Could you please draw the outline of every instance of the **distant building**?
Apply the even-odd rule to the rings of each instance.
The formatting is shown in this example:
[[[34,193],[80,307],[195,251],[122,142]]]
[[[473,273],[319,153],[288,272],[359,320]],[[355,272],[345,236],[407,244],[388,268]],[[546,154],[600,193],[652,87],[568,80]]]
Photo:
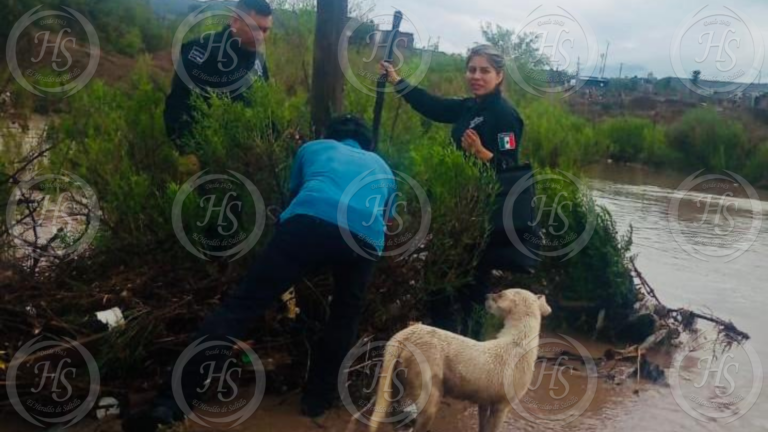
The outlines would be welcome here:
[[[656,81],[657,83],[657,79],[653,78],[654,79],[645,78],[640,80],[639,89],[640,87],[641,91],[647,94],[650,94],[654,92],[654,85]]]
[[[410,49],[414,48],[414,44],[415,40],[413,33],[400,31],[397,35],[397,39],[395,45],[396,47],[404,49]],[[388,42],[392,34],[392,30],[381,30],[377,28],[376,31],[376,36],[373,43],[382,45]]]
[[[733,82],[699,80],[694,84],[690,78],[667,77],[658,81],[656,88],[661,90],[674,92],[685,93],[693,91],[689,88],[694,87],[706,96],[710,96],[717,99],[721,99],[736,98],[741,101],[742,95],[757,94],[764,94],[768,93],[768,84],[760,84],[754,83],[747,86],[740,91],[735,93],[730,91],[717,91],[721,89],[724,90],[733,85]]]
[[[746,93],[757,93],[764,94],[768,93],[768,84],[764,84],[752,83],[744,89],[745,94]]]
[[[571,84],[577,86],[581,87],[594,88],[605,88],[609,86],[610,80],[606,78],[595,77],[589,76],[581,76],[571,80]]]
[[[392,30],[384,30],[372,21],[363,22],[353,17],[347,17],[346,25],[354,28],[349,41],[350,45],[386,45],[391,35]],[[397,36],[396,47],[402,49],[414,49],[415,38],[413,33],[400,31]]]

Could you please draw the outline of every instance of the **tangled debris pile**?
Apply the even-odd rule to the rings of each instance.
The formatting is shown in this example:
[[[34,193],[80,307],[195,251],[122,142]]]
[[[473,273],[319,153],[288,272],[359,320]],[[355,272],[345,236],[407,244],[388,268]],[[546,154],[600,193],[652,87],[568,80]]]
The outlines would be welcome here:
[[[670,331],[670,338],[661,338],[653,344],[666,340],[671,342],[677,339],[684,333],[696,332],[697,320],[707,321],[716,327],[718,335],[718,342],[726,350],[730,349],[734,344],[741,344],[749,340],[750,336],[736,327],[731,321],[727,321],[710,314],[705,314],[682,308],[670,308],[665,306],[658,297],[655,291],[645,278],[632,259],[631,264],[634,275],[637,281],[638,293],[644,297],[638,305],[652,312],[659,320],[661,325]]]
[[[638,297],[635,316],[629,322],[641,323],[642,331],[651,333],[640,342],[630,344],[623,349],[609,348],[599,357],[593,359],[597,376],[618,386],[632,379],[639,383],[641,379],[658,384],[664,384],[668,381],[665,371],[668,354],[672,353],[689,340],[699,337],[705,332],[698,324],[698,320],[705,321],[713,326],[705,331],[715,333],[715,339],[708,342],[714,349],[723,352],[731,350],[733,346],[745,343],[751,337],[736,327],[731,321],[727,321],[710,314],[706,314],[683,308],[669,308],[663,304],[650,284],[637,267],[634,258],[630,261]],[[539,359],[551,360],[557,365],[567,366],[574,374],[589,374],[589,368],[581,355],[567,351],[561,351],[556,355],[539,354]],[[599,333],[602,318],[598,320],[595,336]],[[648,357],[659,357],[660,361]]]
[[[750,336],[736,327],[731,321],[727,321],[710,314],[705,314],[683,308],[669,308],[663,304],[650,284],[637,267],[634,258],[630,262],[636,283],[639,299],[636,307],[639,315],[651,315],[655,323],[654,332],[641,343],[622,349],[608,349],[601,358],[597,360],[600,375],[608,380],[618,384],[636,375],[638,381],[642,378],[652,382],[661,383],[666,381],[664,368],[648,359],[645,355],[653,350],[668,351],[680,347],[685,341],[699,334],[702,330],[697,324],[697,320],[703,320],[713,325],[717,336],[712,342],[713,346],[724,352],[730,350],[734,344],[741,344],[749,340]]]
[[[99,282],[92,281],[99,277],[91,274],[85,280],[80,271],[88,272],[86,262],[79,262],[71,272],[55,279],[35,280],[7,275],[0,283],[0,382],[4,383],[13,358],[24,344],[34,339],[61,341],[70,339],[85,347],[97,359],[101,380],[102,394],[119,400],[121,406],[131,405],[133,396],[158,388],[161,380],[178,355],[186,347],[188,335],[193,332],[209,309],[217,304],[221,293],[235,282],[235,276],[206,275],[206,268],[180,268],[161,263],[152,268],[122,269]],[[308,342],[317,330],[299,319],[294,320],[287,314],[277,312],[264,319],[265,323],[254,336],[258,346],[251,341],[268,373],[275,372],[274,380],[270,375],[270,391],[280,393],[300,386],[304,379],[303,366],[293,364],[306,358]],[[11,407],[8,398],[0,396],[0,410]],[[22,360],[30,364],[44,360],[36,355]],[[39,395],[25,395],[46,401],[42,391]],[[73,384],[74,388],[87,388],[87,383],[82,385]],[[76,288],[70,281],[79,280]],[[18,382],[24,377],[16,376]]]

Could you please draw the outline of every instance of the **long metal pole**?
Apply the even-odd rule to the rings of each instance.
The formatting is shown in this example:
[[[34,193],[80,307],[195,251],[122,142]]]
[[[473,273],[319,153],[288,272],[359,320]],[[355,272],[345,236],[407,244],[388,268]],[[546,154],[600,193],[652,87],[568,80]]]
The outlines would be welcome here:
[[[387,74],[383,73],[379,78],[377,82],[377,90],[374,108],[373,127],[373,134],[374,146],[378,144],[380,130],[384,103],[385,89],[387,81]],[[403,16],[399,10],[394,13],[393,26],[387,44],[384,61],[391,62],[394,54],[394,50]]]

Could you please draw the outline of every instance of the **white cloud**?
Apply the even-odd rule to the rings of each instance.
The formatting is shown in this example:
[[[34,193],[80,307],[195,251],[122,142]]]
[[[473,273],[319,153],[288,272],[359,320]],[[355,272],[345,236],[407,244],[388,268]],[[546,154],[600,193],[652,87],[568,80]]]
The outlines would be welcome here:
[[[707,0],[562,0],[558,2],[546,2],[547,7],[560,6],[587,21],[594,32],[601,52],[605,49],[606,41],[612,42],[608,61],[609,71],[615,66],[617,74],[619,64],[631,65],[631,70],[643,68],[659,76],[674,75],[670,58],[670,48],[676,32],[687,16],[711,3]],[[413,21],[423,40],[441,38],[441,50],[461,53],[481,39],[480,22],[489,21],[510,28],[518,28],[526,22],[526,17],[535,9],[542,4],[541,0],[416,0],[377,0],[375,11],[388,14],[397,6]],[[760,17],[768,16],[768,0],[729,0],[726,5],[754,20],[754,33],[765,39],[768,35],[768,25]],[[705,50],[705,45],[694,48]],[[720,7],[712,2],[711,7]]]

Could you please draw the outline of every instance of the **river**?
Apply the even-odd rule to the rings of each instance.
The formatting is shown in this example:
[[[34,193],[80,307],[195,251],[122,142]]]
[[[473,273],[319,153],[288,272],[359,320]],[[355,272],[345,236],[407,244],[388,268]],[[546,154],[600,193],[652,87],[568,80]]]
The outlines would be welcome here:
[[[609,208],[621,232],[633,226],[633,252],[637,254],[637,264],[664,303],[671,307],[687,307],[697,310],[709,311],[722,318],[731,320],[752,337],[749,342],[763,362],[763,367],[768,367],[768,334],[763,326],[768,326],[768,291],[765,286],[768,279],[768,219],[764,219],[760,232],[753,244],[741,256],[727,263],[708,262],[686,253],[675,240],[668,223],[669,206],[676,189],[692,172],[685,175],[651,172],[641,168],[602,165],[589,170],[590,186],[598,203]],[[635,430],[640,428],[657,431],[697,430],[718,431],[768,431],[768,392],[765,388],[750,411],[737,420],[726,425],[696,421],[682,410],[675,401],[669,388],[651,392],[614,409],[616,417],[608,422],[602,430]],[[756,190],[761,202],[746,202],[742,193],[740,200],[743,205],[735,213],[738,226],[745,226],[753,220],[748,208],[760,208],[763,215],[768,215],[768,191]],[[692,218],[684,218],[690,222],[686,228],[709,232],[707,225],[697,227]],[[706,210],[689,204],[685,209],[700,215]],[[750,386],[752,382],[741,382],[737,376],[735,383]],[[735,192],[735,200],[741,195]]]

